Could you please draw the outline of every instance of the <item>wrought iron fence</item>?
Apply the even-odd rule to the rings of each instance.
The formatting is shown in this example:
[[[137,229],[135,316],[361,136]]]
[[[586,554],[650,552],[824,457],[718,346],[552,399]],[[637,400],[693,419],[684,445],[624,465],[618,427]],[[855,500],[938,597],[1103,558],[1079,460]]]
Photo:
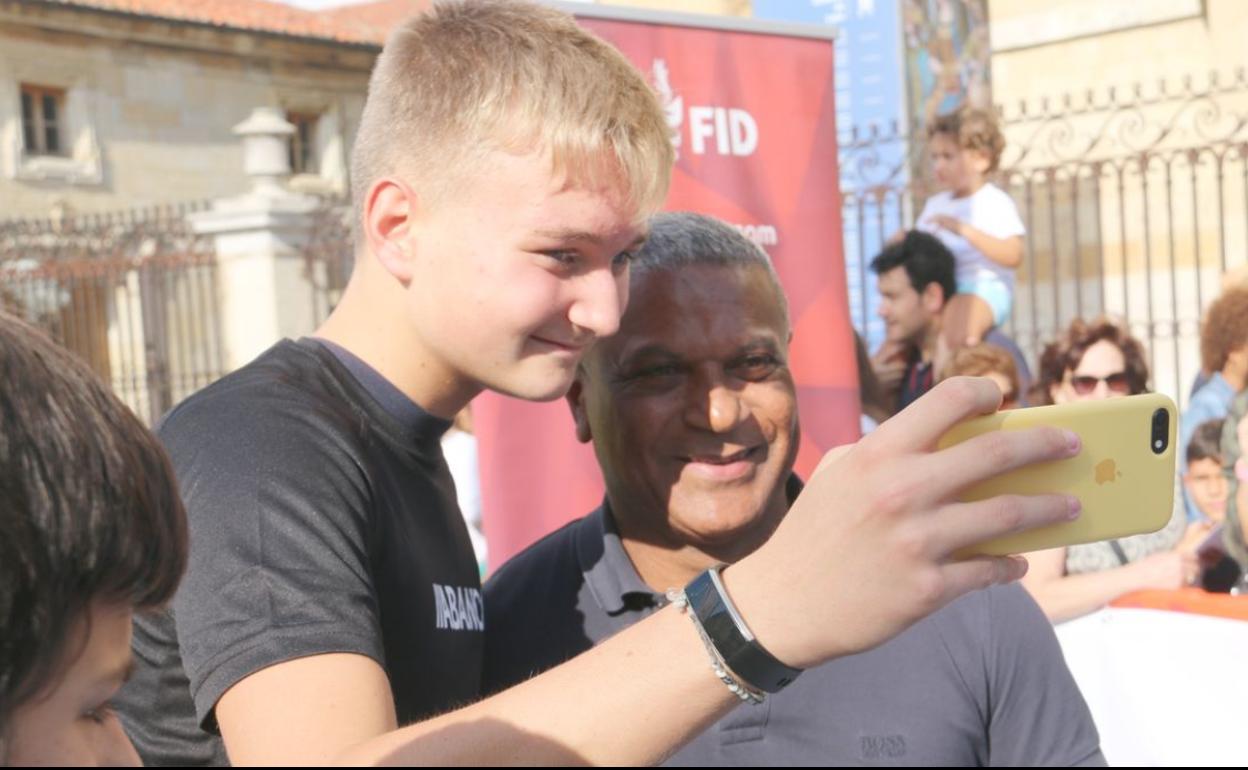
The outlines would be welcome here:
[[[1202,311],[1217,294],[1222,273],[1248,260],[1248,78],[1242,70],[1230,75],[1113,89],[1000,109],[1008,144],[996,181],[1012,195],[1028,227],[1026,260],[1019,270],[1013,313],[1007,329],[1034,361],[1043,345],[1074,318],[1107,313],[1123,318],[1150,352],[1155,387],[1185,403],[1188,384],[1199,368],[1199,324]],[[873,342],[882,336],[882,328],[873,316],[874,286],[864,267],[888,235],[912,224],[926,196],[923,132],[892,127],[848,131],[840,141],[843,206],[854,324]]]
[[[1019,272],[1013,314],[1006,329],[1032,357],[1072,319],[1105,312],[1122,317],[1149,348],[1155,387],[1184,403],[1187,384],[1199,368],[1199,320],[1203,309],[1217,293],[1221,273],[1248,260],[1248,77],[1241,71],[1228,78],[1105,91],[1002,110],[1008,143],[997,181],[1013,196],[1028,227],[1026,260]],[[206,205],[199,203],[111,214],[0,222],[0,304],[42,326],[89,362],[141,416],[153,421],[177,401],[224,373],[213,244],[189,231],[185,215]],[[847,131],[840,141],[844,234],[853,321],[871,342],[883,332],[874,314],[874,286],[864,267],[889,234],[910,225],[929,190],[923,186],[921,133],[890,128]],[[326,197],[316,215],[305,257],[317,322],[329,314],[345,287],[353,263],[348,201]]]
[[[191,233],[185,216],[207,204],[193,203],[114,213],[0,222],[0,306],[47,330],[59,342],[82,357],[144,419],[152,423],[173,404],[224,373],[219,327],[215,261],[211,240]]]
[[[348,197],[326,196],[321,199],[320,207],[314,214],[312,229],[304,253],[306,277],[311,287],[315,319],[318,324],[325,319],[337,304],[347,284],[354,265],[354,240],[350,222],[353,211]]]

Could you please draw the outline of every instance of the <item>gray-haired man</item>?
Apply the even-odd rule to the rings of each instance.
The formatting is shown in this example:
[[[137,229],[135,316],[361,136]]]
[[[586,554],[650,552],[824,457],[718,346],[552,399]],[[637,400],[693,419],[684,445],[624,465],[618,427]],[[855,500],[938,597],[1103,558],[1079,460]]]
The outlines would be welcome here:
[[[790,330],[786,301],[764,252],[724,223],[693,214],[664,214],[652,220],[649,241],[633,263],[632,299],[616,336],[600,342],[584,361],[568,397],[581,441],[592,441],[607,485],[603,506],[546,538],[504,566],[487,585],[486,687],[498,690],[572,657],[663,606],[665,589],[682,585],[716,562],[732,563],[753,551],[774,532],[802,485],[792,471],[799,435],[795,384],[786,362]],[[817,667],[761,706],[741,706],[674,756],[670,765],[904,764],[941,765],[1104,765],[1096,729],[1066,666],[1049,623],[1019,585],[971,593],[876,649]]]

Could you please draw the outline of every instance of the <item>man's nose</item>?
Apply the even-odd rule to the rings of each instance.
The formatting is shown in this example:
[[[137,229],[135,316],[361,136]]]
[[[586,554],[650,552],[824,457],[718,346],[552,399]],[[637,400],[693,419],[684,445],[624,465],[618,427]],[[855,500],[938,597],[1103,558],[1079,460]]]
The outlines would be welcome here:
[[[740,424],[749,411],[742,402],[741,394],[721,381],[713,382],[704,382],[694,387],[702,392],[692,394],[687,411],[687,420],[693,425],[715,433],[724,433],[732,430]]]

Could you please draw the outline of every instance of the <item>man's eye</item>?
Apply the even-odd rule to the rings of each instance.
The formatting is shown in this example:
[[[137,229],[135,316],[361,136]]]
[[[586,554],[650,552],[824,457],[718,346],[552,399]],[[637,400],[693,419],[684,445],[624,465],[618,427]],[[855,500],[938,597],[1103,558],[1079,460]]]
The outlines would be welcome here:
[[[613,260],[613,266],[617,268],[621,268],[626,266],[633,261],[635,256],[632,252],[626,251],[617,254]]]
[[[633,374],[633,378],[649,378],[674,376],[680,373],[680,368],[675,364],[668,363],[666,364],[659,364],[643,368],[637,371]]]
[[[770,355],[757,355],[744,358],[736,368],[744,378],[753,379],[765,377],[775,370],[779,363],[775,357]]]

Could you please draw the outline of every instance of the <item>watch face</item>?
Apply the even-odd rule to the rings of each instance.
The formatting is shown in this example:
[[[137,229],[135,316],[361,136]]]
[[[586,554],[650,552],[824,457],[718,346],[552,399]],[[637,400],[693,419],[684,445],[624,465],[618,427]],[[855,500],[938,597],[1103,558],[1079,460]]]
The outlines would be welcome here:
[[[794,680],[801,671],[787,666],[773,656],[754,640],[748,629],[728,600],[718,576],[718,567],[699,574],[686,589],[690,610],[694,612],[719,656],[732,674],[751,689],[772,693],[778,692]]]

